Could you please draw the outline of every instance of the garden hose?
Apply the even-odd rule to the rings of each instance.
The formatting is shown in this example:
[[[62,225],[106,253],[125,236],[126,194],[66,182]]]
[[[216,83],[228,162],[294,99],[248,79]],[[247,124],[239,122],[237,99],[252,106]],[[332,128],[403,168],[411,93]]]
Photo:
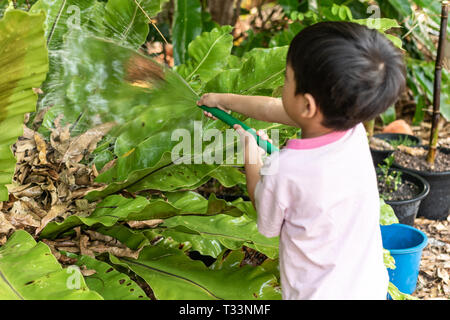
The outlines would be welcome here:
[[[210,113],[214,116],[227,124],[232,127],[236,124],[240,125],[243,129],[252,134],[255,138],[259,147],[260,147],[268,154],[279,151],[280,150],[268,141],[263,139],[255,133],[257,132],[251,128],[247,125],[232,116],[228,113],[218,108],[212,107],[208,107],[204,105],[198,106],[205,111]]]

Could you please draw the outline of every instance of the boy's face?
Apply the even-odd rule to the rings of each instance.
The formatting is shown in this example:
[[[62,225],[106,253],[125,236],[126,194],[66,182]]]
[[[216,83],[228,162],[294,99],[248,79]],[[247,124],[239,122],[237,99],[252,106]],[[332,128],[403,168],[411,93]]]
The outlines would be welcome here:
[[[296,93],[296,83],[295,74],[293,68],[288,64],[286,68],[286,74],[285,83],[283,89],[282,100],[284,108],[289,117],[303,129],[310,128],[314,128],[315,131],[323,131],[324,129],[321,124],[323,121],[323,116],[316,104],[314,97],[310,93],[300,94]]]
[[[282,99],[283,105],[286,112],[291,118],[293,120],[297,123],[301,125],[301,112],[305,105],[304,99],[301,94],[296,94],[296,82],[294,72],[291,66],[288,64],[286,68],[285,84],[283,88]]]

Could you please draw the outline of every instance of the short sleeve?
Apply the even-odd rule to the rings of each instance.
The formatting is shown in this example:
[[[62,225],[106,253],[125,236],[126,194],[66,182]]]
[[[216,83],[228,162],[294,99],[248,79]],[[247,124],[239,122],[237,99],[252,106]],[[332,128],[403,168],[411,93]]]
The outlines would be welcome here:
[[[279,236],[284,218],[284,212],[277,200],[277,196],[273,184],[273,176],[262,176],[255,188],[255,203],[257,214],[257,221],[258,231],[266,237],[272,237]]]

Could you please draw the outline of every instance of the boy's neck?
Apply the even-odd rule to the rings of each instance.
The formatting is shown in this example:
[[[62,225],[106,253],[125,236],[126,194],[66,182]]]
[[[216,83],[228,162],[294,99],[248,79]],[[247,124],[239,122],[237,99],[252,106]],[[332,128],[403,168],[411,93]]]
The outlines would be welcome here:
[[[335,130],[321,126],[317,126],[319,127],[306,127],[302,128],[301,135],[302,139],[306,139],[319,137],[333,132]]]

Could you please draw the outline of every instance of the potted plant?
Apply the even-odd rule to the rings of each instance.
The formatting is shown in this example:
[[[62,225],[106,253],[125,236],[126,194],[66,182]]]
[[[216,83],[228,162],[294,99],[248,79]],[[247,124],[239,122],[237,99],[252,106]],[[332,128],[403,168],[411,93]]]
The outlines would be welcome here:
[[[384,164],[378,166],[377,171],[378,190],[382,199],[393,208],[394,212],[400,223],[412,226],[417,215],[421,201],[428,195],[430,188],[428,182],[418,175],[401,169],[392,168],[393,160],[393,155],[384,160]]]
[[[371,151],[373,162],[376,167],[383,162],[383,160],[390,156],[396,149],[400,145],[408,146],[409,147],[421,145],[422,141],[420,138],[409,134],[395,133],[380,133],[376,134],[369,138],[370,151]]]
[[[437,148],[437,143],[439,130],[440,108],[441,83],[443,63],[443,58],[445,54],[445,47],[448,16],[448,1],[442,1],[442,10],[440,31],[435,70],[433,97],[433,108],[431,132],[428,146],[415,148],[404,147],[398,148],[394,153],[394,166],[419,175],[427,180],[430,185],[430,192],[428,197],[422,201],[418,214],[426,218],[436,220],[444,220],[448,217],[450,210],[450,149],[441,147]]]

